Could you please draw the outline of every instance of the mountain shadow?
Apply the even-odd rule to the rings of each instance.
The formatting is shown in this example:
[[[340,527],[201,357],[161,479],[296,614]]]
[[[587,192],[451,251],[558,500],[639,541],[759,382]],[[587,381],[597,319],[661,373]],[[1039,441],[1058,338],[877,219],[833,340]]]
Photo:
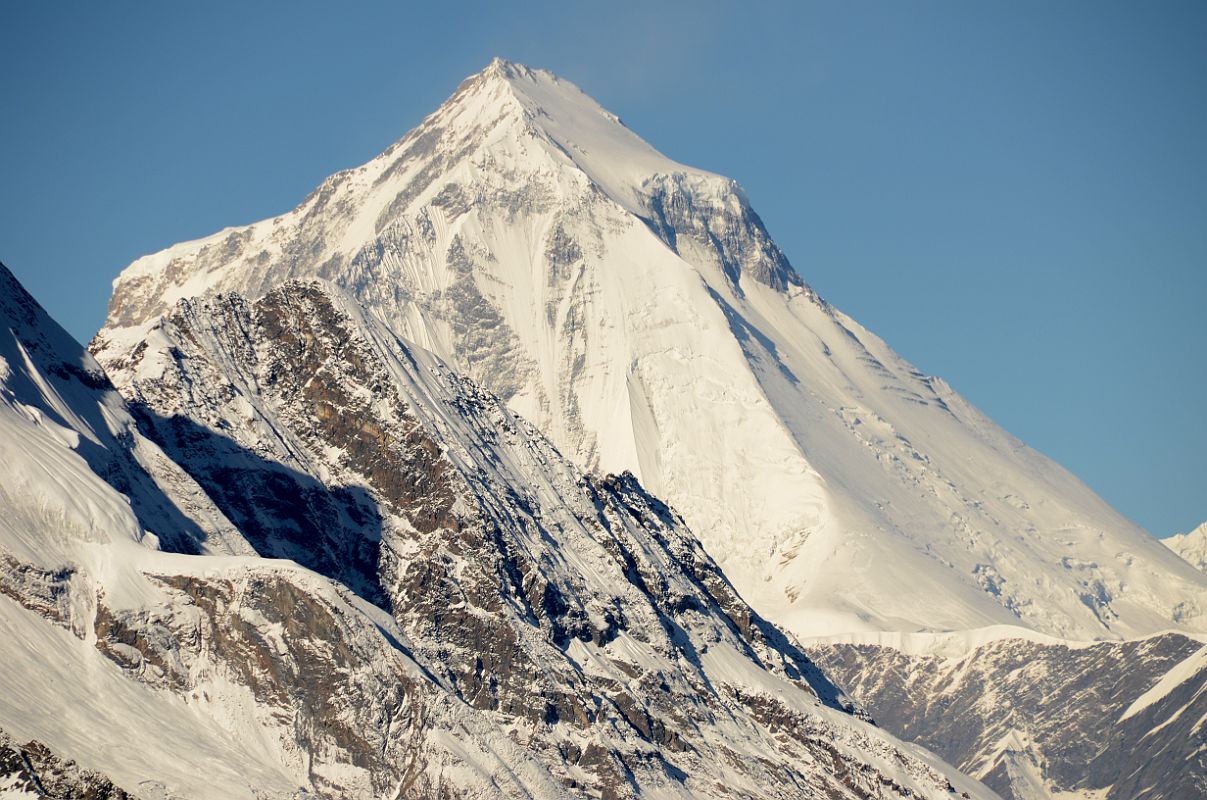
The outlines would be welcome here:
[[[188,554],[202,553],[209,534],[180,508],[134,453],[134,436],[110,415],[120,406],[117,391],[106,374],[78,342],[30,295],[6,266],[0,262],[0,366],[0,384],[10,400],[27,409],[35,409],[42,419],[79,434],[71,447],[96,475],[127,497],[141,526],[157,535],[163,549]]]
[[[264,458],[232,440],[180,415],[164,418],[142,404],[133,403],[131,409],[143,434],[157,443],[171,459],[190,475],[256,551],[262,557],[289,559],[345,585],[362,598],[388,611],[390,603],[378,577],[378,562],[382,533],[382,519],[377,503],[368,490],[358,486],[329,487],[309,475]]]

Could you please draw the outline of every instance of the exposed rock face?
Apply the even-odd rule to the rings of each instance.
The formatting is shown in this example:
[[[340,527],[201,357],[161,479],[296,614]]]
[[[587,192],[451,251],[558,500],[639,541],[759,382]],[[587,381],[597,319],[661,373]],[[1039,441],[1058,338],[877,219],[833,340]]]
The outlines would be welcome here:
[[[1,395],[0,434],[19,473],[46,468],[9,499],[0,527],[0,636],[10,643],[0,664],[0,725],[22,741],[36,739],[143,798],[453,798],[808,797],[859,798],[990,796],[978,785],[866,723],[791,639],[750,610],[675,514],[628,476],[585,476],[495,397],[399,339],[341,295],[318,283],[289,283],[254,302],[230,295],[179,304],[115,372],[144,434],[226,528],[221,540],[207,529],[148,536],[138,512],[74,450],[77,414],[60,413],[51,428],[46,397]],[[38,365],[5,358],[3,381],[44,381]],[[211,541],[230,541],[237,555],[196,552]],[[129,422],[127,407],[104,387],[115,414]],[[74,396],[85,407],[97,395]]]
[[[791,287],[807,288],[803,280],[769,236],[761,220],[748,203],[740,187],[732,181],[727,191],[718,192],[708,185],[709,180],[682,173],[653,176],[643,185],[645,206],[650,210],[646,223],[672,250],[692,263],[713,263],[718,267],[731,287],[739,296],[743,295],[742,282],[744,276],[783,293]]]
[[[81,768],[70,760],[64,761],[37,740],[19,744],[0,729],[0,797],[16,800],[20,798],[71,798],[75,800],[138,800],[134,796],[117,787],[104,775]]]
[[[911,655],[895,648],[873,645],[821,645],[811,648],[821,665],[891,732],[929,748],[987,784],[1005,798],[1023,800],[1058,792],[1076,792],[1112,800],[1178,800],[1207,794],[1207,649],[1201,643],[1175,633],[1130,642],[1063,645],[1009,638],[985,644],[959,656]]]
[[[212,578],[174,575],[151,576],[165,591],[162,605],[124,611],[111,611],[101,599],[95,619],[96,648],[128,676],[158,689],[187,696],[222,713],[240,715],[242,725],[276,736],[281,759],[300,784],[322,797],[404,796],[437,797],[456,791],[455,781],[444,782],[428,772],[433,763],[455,767],[455,756],[427,742],[435,728],[459,724],[444,692],[407,657],[407,648],[397,640],[390,642],[349,604],[283,574],[252,569],[236,575]],[[467,737],[484,735],[481,721]],[[244,692],[255,700],[250,708],[240,699]]]

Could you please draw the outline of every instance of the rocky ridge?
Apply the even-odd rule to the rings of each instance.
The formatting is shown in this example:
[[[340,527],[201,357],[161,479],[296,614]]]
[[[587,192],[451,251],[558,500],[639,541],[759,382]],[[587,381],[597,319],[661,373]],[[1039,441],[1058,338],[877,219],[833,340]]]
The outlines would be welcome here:
[[[1010,800],[1073,796],[1101,797],[1105,800],[1172,800],[1207,795],[1207,648],[1204,643],[1173,632],[1127,642],[1067,643],[1007,637],[953,654],[871,644],[814,644],[809,649],[829,675],[850,691],[889,730],[934,751]]]
[[[583,474],[495,397],[397,336],[338,292],[318,282],[289,283],[252,302],[231,294],[178,304],[114,373],[131,405],[116,398],[101,374],[10,278],[1,310],[24,309],[26,327],[8,326],[0,414],[6,458],[0,631],[14,646],[0,665],[0,725],[19,741],[35,740],[140,797],[818,797],[853,798],[989,796],[982,787],[868,724],[791,639],[748,608],[675,513],[626,475],[598,478]],[[99,403],[127,436],[97,444],[115,455],[137,435],[175,466],[174,484],[192,487],[177,508],[193,523],[148,530],[139,512],[78,450],[84,421]],[[51,331],[35,358],[17,357],[37,331]],[[66,365],[88,367],[90,386]]]

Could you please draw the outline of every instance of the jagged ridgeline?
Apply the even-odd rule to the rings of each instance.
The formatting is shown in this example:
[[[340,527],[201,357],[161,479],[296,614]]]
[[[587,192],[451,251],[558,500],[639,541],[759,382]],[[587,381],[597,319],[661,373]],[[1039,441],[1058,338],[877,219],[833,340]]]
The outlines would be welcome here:
[[[871,726],[790,638],[746,606],[674,511],[645,491],[631,475],[596,477],[582,473],[502,402],[424,351],[407,344],[342,293],[320,282],[290,282],[253,301],[231,293],[177,303],[121,365],[128,402],[119,397],[98,365],[63,333],[5,271],[0,276],[3,347],[4,520],[0,522],[0,619],[7,641],[0,671],[0,786],[20,797],[59,791],[99,797],[587,797],[926,797],[989,796],[960,773]]]

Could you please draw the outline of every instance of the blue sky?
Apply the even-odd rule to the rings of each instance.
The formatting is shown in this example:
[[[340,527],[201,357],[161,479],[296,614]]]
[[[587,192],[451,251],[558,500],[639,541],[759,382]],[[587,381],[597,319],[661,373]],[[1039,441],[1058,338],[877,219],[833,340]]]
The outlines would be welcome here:
[[[330,172],[366,161],[401,136],[495,54],[554,71],[578,83],[668,156],[737,178],[798,271],[828,299],[870,327],[924,371],[941,375],[1006,428],[1070,468],[1124,513],[1160,536],[1191,528],[1207,516],[1207,3],[1022,2],[804,3],[610,3],[320,4],[46,3],[9,0],[0,9],[0,257],[78,339],[88,339],[102,321],[111,279],[132,259],[170,244],[288,210]]]

